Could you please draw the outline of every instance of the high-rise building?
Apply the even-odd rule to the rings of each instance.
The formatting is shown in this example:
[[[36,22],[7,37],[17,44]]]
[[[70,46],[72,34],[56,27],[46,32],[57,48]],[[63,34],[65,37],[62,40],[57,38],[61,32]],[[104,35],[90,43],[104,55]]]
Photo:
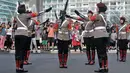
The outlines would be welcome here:
[[[5,22],[10,21],[12,17],[16,16],[17,13],[16,12],[17,3],[18,1],[22,2],[22,0],[0,0],[0,22]]]
[[[93,10],[91,11],[96,12],[96,3],[99,3],[101,1],[107,5],[108,9],[106,13],[107,13],[107,19],[110,23],[111,24],[119,22],[119,18],[122,16],[126,17],[129,22],[130,22],[130,18],[129,20],[130,14],[130,1],[128,0],[69,0],[69,6],[68,4],[67,14],[74,16],[76,16],[76,13],[75,15],[74,10],[77,10],[83,14],[87,16],[87,11],[89,10]],[[53,7],[53,10],[45,15],[44,15],[43,19],[46,20],[48,18],[50,18],[51,21],[55,21],[56,17],[55,19],[55,15],[54,11],[56,10],[56,11],[59,15],[60,10],[63,10],[64,8],[64,7],[66,0],[43,0],[43,10],[49,7]]]
[[[18,0],[0,0],[0,21],[3,21],[1,22],[5,21],[4,22],[10,20],[12,17],[13,16],[15,15],[16,6],[18,6],[16,4]]]

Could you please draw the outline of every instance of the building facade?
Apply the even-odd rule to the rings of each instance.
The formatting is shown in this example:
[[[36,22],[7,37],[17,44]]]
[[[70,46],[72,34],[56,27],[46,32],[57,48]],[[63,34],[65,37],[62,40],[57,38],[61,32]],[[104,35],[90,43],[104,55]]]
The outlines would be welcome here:
[[[16,8],[18,0],[0,0],[0,20],[1,22],[5,22],[9,21],[12,17],[13,16],[15,15]]]
[[[128,0],[102,0],[103,4],[104,2],[108,7],[108,9],[106,13],[107,13],[107,20],[111,23],[109,24],[114,24],[119,22],[119,18],[122,16],[125,16],[128,20],[130,23],[129,15],[130,17],[130,1]],[[99,3],[101,0],[69,0],[69,4],[67,12],[67,14],[74,16],[76,16],[76,13],[75,15],[74,10],[77,10],[83,14],[87,16],[87,11],[89,10],[93,10],[91,11],[96,12],[96,3]],[[57,14],[59,14],[60,10],[63,10],[64,8],[64,7],[66,0],[43,0],[43,10],[49,7],[53,7],[53,10],[45,15],[43,17],[44,21],[45,20],[48,18],[50,18],[51,21],[55,21],[56,20],[54,11],[56,10]]]

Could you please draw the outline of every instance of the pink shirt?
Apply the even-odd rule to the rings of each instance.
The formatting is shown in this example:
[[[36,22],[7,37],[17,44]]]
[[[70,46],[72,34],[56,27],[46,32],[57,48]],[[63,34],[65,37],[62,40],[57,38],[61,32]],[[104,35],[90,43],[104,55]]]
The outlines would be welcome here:
[[[48,37],[54,37],[54,29],[52,27],[48,27]]]

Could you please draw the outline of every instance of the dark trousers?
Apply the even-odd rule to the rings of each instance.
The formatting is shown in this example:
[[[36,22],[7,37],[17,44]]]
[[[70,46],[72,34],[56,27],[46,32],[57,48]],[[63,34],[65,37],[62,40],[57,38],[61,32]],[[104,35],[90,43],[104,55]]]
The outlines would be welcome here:
[[[91,61],[95,61],[95,47],[94,38],[92,37],[84,37],[84,41],[86,48],[86,53],[89,63]]]
[[[20,62],[20,68],[23,68],[24,57],[25,55],[26,49],[27,45],[26,47],[28,38],[27,36],[20,35],[16,35],[15,38],[15,60],[19,60]]]
[[[86,46],[86,50],[88,51],[93,50],[95,50],[95,46],[94,39],[93,37],[86,37],[85,39],[84,37],[84,42]]]
[[[29,57],[30,53],[30,47],[31,41],[31,37],[27,37],[27,43],[26,41],[27,45],[26,43],[25,53],[24,60],[27,61]]]
[[[123,50],[127,50],[127,48],[128,40],[126,39],[119,39],[118,42],[119,49]]]
[[[30,50],[31,39],[33,38],[29,37],[28,38],[26,47],[28,47],[25,49]]]
[[[67,63],[68,55],[69,41],[58,40],[58,44],[57,45],[58,49],[58,53],[59,61],[60,65],[64,65],[64,67]]]
[[[58,50],[58,54],[68,54],[69,42],[69,41],[58,40],[58,46],[57,44]]]
[[[118,43],[120,54],[120,59],[125,61],[126,59],[127,50],[128,46],[127,48],[128,40],[126,39],[120,39],[119,38]]]
[[[7,48],[11,49],[11,47],[13,43],[11,37],[11,35],[7,35],[6,38],[5,44],[7,47]]]
[[[108,38],[104,37],[100,38],[96,38],[95,40],[97,52],[99,63],[100,68],[109,67],[107,66],[108,64],[107,52],[106,48],[107,44],[106,44],[108,40]]]

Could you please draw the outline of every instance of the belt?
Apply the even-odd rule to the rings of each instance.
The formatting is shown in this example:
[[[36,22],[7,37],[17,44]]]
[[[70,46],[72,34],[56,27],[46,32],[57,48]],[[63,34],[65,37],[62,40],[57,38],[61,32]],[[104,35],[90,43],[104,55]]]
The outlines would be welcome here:
[[[120,34],[126,34],[126,32],[120,32]]]
[[[93,32],[94,30],[93,29],[88,32]]]
[[[26,30],[28,29],[24,27],[19,27],[16,29],[21,30],[19,29]]]
[[[60,34],[68,34],[70,33],[66,32],[59,31]]]
[[[86,30],[83,32],[93,32],[94,30],[93,29],[88,31]]]
[[[96,30],[98,30],[106,29],[106,27],[102,26],[101,26],[93,28]]]

